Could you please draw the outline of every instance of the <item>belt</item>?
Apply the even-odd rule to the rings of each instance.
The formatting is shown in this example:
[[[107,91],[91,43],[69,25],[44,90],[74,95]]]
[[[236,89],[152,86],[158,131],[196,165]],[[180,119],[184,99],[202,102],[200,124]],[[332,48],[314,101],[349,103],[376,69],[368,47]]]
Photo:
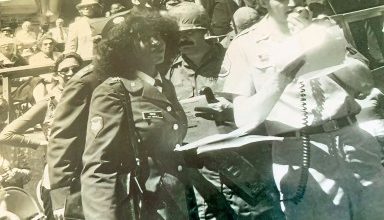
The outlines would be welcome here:
[[[293,131],[280,134],[279,134],[275,136],[284,137],[292,137],[296,136],[297,137],[301,136],[300,133],[305,133],[309,135],[331,132],[353,124],[357,121],[355,115],[351,115],[353,116],[347,116],[342,118],[331,120],[329,120],[325,122],[321,125],[315,126],[309,126],[311,127],[301,129],[297,131]]]

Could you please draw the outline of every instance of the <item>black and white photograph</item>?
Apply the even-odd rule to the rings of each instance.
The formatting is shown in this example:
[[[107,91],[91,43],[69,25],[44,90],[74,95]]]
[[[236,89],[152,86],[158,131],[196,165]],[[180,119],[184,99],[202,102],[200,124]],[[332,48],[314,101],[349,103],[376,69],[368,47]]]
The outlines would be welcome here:
[[[384,0],[0,0],[0,220],[384,220]]]

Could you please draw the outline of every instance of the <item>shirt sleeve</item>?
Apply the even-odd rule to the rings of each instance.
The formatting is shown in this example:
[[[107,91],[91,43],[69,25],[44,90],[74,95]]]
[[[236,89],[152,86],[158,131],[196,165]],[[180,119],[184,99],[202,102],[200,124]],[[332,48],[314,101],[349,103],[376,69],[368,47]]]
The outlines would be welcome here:
[[[118,94],[114,92],[111,86],[104,83],[95,89],[91,100],[85,147],[83,157],[83,163],[84,167],[81,177],[82,189],[81,187],[83,210],[86,219],[106,219],[113,220],[118,219],[118,204],[123,193],[117,193],[117,188],[121,185],[118,181],[118,173],[121,163],[121,152],[126,145],[125,138],[128,134],[121,132],[127,127],[122,125],[126,122],[123,105]]]
[[[39,146],[41,140],[32,137],[28,137],[24,135],[25,131],[44,121],[47,110],[48,102],[45,100],[37,103],[24,114],[6,126],[0,134],[0,143],[9,145],[17,147],[27,147],[35,149]]]
[[[250,71],[251,66],[247,57],[241,46],[241,41],[234,40],[230,45],[225,55],[219,76],[227,76],[224,83],[223,92],[227,93],[231,93],[236,95],[249,96],[256,92],[254,86],[251,74],[251,69]]]
[[[53,210],[63,208],[66,197],[70,194],[70,187],[75,176],[80,174],[81,170],[81,157],[84,149],[85,137],[88,115],[89,103],[91,96],[90,88],[80,79],[76,79],[72,78],[67,84],[63,92],[62,97],[57,107],[47,150],[47,161],[51,186],[51,192],[50,190]]]

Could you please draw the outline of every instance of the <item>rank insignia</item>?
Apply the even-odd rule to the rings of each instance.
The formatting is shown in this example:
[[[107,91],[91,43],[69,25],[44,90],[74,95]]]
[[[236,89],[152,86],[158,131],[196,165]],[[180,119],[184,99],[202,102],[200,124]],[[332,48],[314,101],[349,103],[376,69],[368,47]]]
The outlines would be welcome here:
[[[163,118],[163,113],[160,111],[152,111],[150,112],[142,112],[142,115],[143,119],[148,120],[146,119],[161,118],[159,119]]]
[[[90,128],[95,135],[96,136],[103,127],[103,118],[100,116],[95,116],[91,119],[90,124]]]

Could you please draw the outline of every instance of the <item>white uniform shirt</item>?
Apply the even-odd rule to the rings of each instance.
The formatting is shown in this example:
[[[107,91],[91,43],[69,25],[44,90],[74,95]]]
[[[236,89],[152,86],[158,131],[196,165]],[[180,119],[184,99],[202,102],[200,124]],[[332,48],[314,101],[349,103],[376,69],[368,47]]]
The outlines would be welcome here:
[[[262,89],[265,83],[269,78],[271,73],[275,71],[276,67],[272,63],[267,51],[270,47],[285,39],[272,34],[268,18],[267,17],[234,39],[227,51],[222,67],[221,74],[229,74],[224,85],[223,92],[233,93],[239,95],[248,97],[253,95]],[[312,80],[303,82],[306,96],[306,105],[309,125],[321,125],[325,120],[335,119],[358,113],[361,108],[350,95],[340,86],[329,77],[322,77],[318,79],[321,84],[322,91],[318,94],[314,95],[318,90],[312,89],[317,82]],[[293,82],[286,87],[282,95],[268,116],[266,122],[268,133],[271,135],[297,130],[304,127],[303,120],[302,103],[300,100],[300,84],[297,82]],[[245,116],[251,120],[251,115]],[[257,114],[257,109],[255,109],[255,114]]]

